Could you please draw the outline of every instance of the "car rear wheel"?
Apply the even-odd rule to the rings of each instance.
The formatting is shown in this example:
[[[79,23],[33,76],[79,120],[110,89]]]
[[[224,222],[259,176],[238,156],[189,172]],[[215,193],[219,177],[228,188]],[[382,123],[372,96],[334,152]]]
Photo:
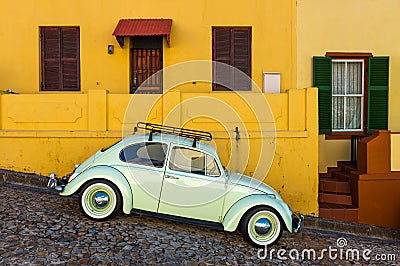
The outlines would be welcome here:
[[[262,246],[271,245],[278,241],[282,233],[283,226],[276,211],[271,208],[267,207],[258,207],[251,210],[244,215],[241,225],[241,231],[247,241],[248,241],[255,246]]]
[[[116,186],[112,183],[108,181],[104,180],[96,180],[88,183],[84,186],[81,192],[80,197],[80,206],[83,211],[85,215],[94,220],[101,221],[110,218],[116,214],[120,210],[122,201],[120,193]]]

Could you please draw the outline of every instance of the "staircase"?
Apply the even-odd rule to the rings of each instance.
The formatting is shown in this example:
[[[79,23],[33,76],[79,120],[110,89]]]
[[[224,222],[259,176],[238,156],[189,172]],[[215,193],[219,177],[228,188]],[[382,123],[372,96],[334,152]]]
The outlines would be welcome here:
[[[357,171],[356,166],[350,162],[345,162],[339,161],[336,167],[329,167],[327,173],[319,173],[319,216],[324,218],[349,222],[358,222],[358,211],[357,186],[357,182],[352,187],[351,182],[351,171]]]

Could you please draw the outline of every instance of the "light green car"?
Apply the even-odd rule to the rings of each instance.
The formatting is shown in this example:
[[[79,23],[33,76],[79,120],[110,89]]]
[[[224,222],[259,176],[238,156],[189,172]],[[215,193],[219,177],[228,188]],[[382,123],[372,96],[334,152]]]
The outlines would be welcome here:
[[[232,232],[239,229],[250,243],[257,246],[271,245],[277,241],[284,229],[295,233],[299,231],[304,216],[292,212],[291,208],[285,203],[276,191],[266,184],[243,174],[232,173],[224,169],[214,148],[199,140],[211,140],[211,133],[140,122],[137,127],[150,131],[150,134],[133,135],[97,152],[83,163],[76,166],[74,172],[61,178],[51,173],[48,186],[59,190],[62,197],[80,193],[79,205],[87,217],[100,221],[110,218],[122,209],[125,214],[136,213],[145,214],[219,229]]]

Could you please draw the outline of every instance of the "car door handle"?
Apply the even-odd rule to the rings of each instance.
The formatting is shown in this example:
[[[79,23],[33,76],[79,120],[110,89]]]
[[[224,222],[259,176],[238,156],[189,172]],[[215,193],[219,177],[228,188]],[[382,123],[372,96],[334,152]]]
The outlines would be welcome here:
[[[165,178],[174,179],[179,179],[179,177],[177,177],[169,175],[165,175]]]

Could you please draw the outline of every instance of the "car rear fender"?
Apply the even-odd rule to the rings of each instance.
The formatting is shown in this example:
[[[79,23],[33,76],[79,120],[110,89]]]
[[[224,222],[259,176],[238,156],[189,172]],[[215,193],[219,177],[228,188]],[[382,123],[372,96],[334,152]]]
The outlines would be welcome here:
[[[87,182],[91,180],[98,179],[108,180],[117,186],[121,193],[123,201],[123,211],[125,214],[129,214],[132,208],[133,199],[132,195],[132,191],[130,186],[127,180],[123,174],[119,171],[112,167],[108,166],[96,166],[86,170],[73,179],[65,186],[64,191],[59,194],[62,196],[67,196],[71,195],[75,193]]]
[[[225,231],[229,231],[231,232],[236,230],[244,214],[249,210],[254,207],[261,206],[267,206],[272,208],[277,211],[286,226],[287,230],[292,233],[292,214],[287,205],[282,201],[278,199],[271,198],[270,196],[263,194],[253,194],[245,197],[235,202],[225,215],[222,223]]]

